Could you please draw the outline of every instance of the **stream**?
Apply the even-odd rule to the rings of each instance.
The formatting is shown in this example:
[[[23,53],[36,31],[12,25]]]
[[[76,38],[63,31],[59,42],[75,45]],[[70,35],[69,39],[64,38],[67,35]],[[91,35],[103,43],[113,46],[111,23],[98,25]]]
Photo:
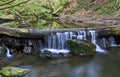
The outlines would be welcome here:
[[[112,76],[117,77],[119,77],[120,75],[119,70],[120,72],[120,48],[118,47],[109,47],[111,48],[107,48],[106,51],[108,53],[104,53],[98,52],[95,56],[91,57],[75,57],[65,58],[49,59],[40,59],[40,57],[36,56],[29,56],[31,55],[24,56],[20,56],[9,58],[10,63],[11,62],[18,61],[22,61],[23,64],[19,66],[19,67],[31,69],[31,72],[24,77],[114,77]]]
[[[23,49],[24,52],[28,54],[18,53],[15,55],[10,54],[10,50],[7,48],[6,58],[10,63],[18,61],[22,63],[18,66],[16,67],[26,68],[31,70],[31,72],[24,77],[119,77],[120,75],[119,70],[120,72],[120,48],[119,37],[112,36],[108,37],[106,37],[98,38],[98,31],[94,29],[90,29],[86,30],[87,29],[82,29],[82,30],[58,32],[54,32],[44,37],[42,38],[44,39],[23,39],[9,38],[10,42],[11,43],[7,43],[7,46],[15,45],[18,46],[25,46]],[[44,52],[44,50],[48,50],[52,52],[52,54],[57,54],[62,53],[66,54],[70,52],[69,48],[67,45],[67,40],[70,39],[74,39],[89,40],[96,45],[96,52],[95,56],[81,57],[64,57],[48,59],[44,58],[40,58],[40,54],[36,55],[32,55],[30,54],[31,50],[31,46],[34,46],[34,50],[40,52],[40,51]],[[31,29],[31,33],[38,32],[39,34],[39,30],[33,31]],[[0,39],[3,39],[3,37],[0,37]],[[26,50],[27,49],[29,50]]]

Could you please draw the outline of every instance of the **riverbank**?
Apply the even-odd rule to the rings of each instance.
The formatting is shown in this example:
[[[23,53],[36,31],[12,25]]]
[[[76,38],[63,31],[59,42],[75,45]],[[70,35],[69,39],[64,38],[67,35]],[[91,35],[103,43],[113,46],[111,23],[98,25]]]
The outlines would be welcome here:
[[[55,18],[61,20],[59,21],[68,22],[76,22],[81,23],[90,24],[103,25],[107,26],[116,25],[120,25],[120,19],[98,19],[86,17],[85,19],[85,17],[77,16],[69,16],[66,15],[58,17]]]

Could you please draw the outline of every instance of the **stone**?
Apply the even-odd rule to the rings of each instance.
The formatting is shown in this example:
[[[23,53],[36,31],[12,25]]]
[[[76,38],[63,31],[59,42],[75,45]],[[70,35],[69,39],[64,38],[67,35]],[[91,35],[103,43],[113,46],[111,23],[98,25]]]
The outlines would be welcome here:
[[[28,69],[21,68],[15,67],[4,67],[0,70],[0,74],[3,76],[8,77],[22,77],[31,71]]]
[[[42,50],[40,54],[40,57],[43,58],[52,58],[52,54],[51,51],[47,50]]]
[[[2,75],[0,75],[0,77],[2,77]]]
[[[119,36],[120,34],[120,25],[116,26],[111,26],[103,28],[102,27],[99,31],[98,29],[98,37],[102,37],[115,36]]]
[[[7,51],[5,47],[0,47],[0,57],[5,57],[6,51]]]
[[[71,52],[71,54],[78,56],[83,56],[94,55],[95,53],[96,46],[91,42],[87,40],[86,40],[72,39],[67,41],[69,48]]]

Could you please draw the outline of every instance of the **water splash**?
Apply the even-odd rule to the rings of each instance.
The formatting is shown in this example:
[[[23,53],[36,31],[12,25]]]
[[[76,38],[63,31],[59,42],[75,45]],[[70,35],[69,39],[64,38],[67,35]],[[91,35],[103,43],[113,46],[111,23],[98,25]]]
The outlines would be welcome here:
[[[61,53],[66,54],[70,52],[70,50],[66,49],[49,49],[45,48],[40,51],[44,52],[46,50],[51,52],[53,54],[60,54]]]

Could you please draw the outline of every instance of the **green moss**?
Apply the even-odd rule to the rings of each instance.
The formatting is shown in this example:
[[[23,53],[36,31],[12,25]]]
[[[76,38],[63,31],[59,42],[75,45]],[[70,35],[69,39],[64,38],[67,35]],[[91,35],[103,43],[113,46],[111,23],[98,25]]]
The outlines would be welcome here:
[[[0,14],[6,14],[4,13],[5,11],[7,15],[8,14],[11,14],[9,13],[14,14],[19,11],[20,14],[25,15],[33,14],[42,15],[49,15],[47,16],[54,14],[60,14],[57,12],[61,12],[59,11],[63,10],[64,6],[68,1],[69,0],[31,0],[23,4],[18,5],[18,6],[13,7],[10,6],[13,6],[22,2],[27,1],[25,0],[17,0],[13,1],[13,2],[9,4],[3,5],[4,6],[0,8],[7,7],[11,7],[11,8],[4,9],[0,11]],[[11,0],[3,1],[4,0],[0,1],[0,5],[4,4],[5,3],[10,1]]]
[[[120,0],[108,0],[108,2],[100,6],[98,6],[95,8],[95,12],[98,13],[99,13],[105,16],[108,15],[110,15],[118,11],[120,11]]]
[[[96,46],[89,41],[85,40],[79,40],[76,39],[72,40],[68,40],[69,47],[72,53],[76,55],[93,55],[95,51],[96,47]]]
[[[4,67],[0,70],[0,74],[6,77],[13,77],[14,75],[14,77],[18,76],[22,76],[28,73],[29,72],[31,71],[29,69],[25,69],[12,67]]]

